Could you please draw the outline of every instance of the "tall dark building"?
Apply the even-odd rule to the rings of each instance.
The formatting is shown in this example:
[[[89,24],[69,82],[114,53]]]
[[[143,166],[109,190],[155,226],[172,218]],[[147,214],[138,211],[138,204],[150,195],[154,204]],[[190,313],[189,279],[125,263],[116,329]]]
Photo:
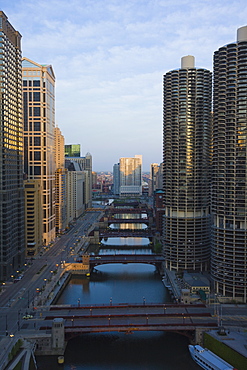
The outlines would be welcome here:
[[[7,16],[0,10],[0,111],[0,185],[0,279],[3,280],[10,277],[24,262],[25,241],[24,210],[23,162],[23,136],[22,113],[22,86],[21,63],[21,35],[13,27],[9,22]]]
[[[182,58],[181,69],[173,70],[164,75],[163,84],[163,172],[164,209],[163,238],[164,254],[166,261],[166,268],[173,270],[196,270],[201,271],[209,269],[210,251],[210,154],[211,132],[211,90],[212,78],[210,70],[194,67],[194,56],[187,56]]]
[[[212,200],[213,230],[211,272],[214,279],[216,292],[222,295],[246,302],[247,286],[247,26],[238,29],[237,41],[221,47],[214,55],[214,113],[213,136],[213,155]]]

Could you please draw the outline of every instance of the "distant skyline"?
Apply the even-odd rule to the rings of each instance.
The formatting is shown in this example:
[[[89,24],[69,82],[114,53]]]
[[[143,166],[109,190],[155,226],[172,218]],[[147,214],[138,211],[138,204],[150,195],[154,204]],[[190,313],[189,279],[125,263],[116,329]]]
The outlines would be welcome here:
[[[163,75],[170,70],[180,68],[181,57],[188,55],[195,55],[195,66],[212,70],[213,53],[220,47],[235,41],[238,28],[247,24],[247,5],[246,0],[231,1],[227,0],[212,1],[208,0],[77,0],[41,0],[37,3],[32,0],[2,0],[0,10],[4,11],[13,27],[22,34],[22,55],[40,64],[52,64],[56,78],[56,122],[65,138],[65,144],[81,144],[81,156],[89,152],[93,156],[93,171],[112,171],[113,164],[118,162],[120,157],[132,157],[137,153],[143,155],[143,171],[149,171],[151,163],[162,163],[162,83]]]

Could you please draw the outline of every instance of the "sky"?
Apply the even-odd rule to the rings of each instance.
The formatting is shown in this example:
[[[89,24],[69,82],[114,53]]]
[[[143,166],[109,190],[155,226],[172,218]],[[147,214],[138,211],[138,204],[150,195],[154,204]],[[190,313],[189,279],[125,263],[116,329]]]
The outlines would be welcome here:
[[[0,10],[4,11],[13,27],[22,34],[22,55],[40,64],[51,64],[56,77],[56,124],[61,130],[67,144],[81,144],[81,157],[89,152],[93,157],[93,171],[112,171],[113,164],[118,162],[121,157],[143,156],[143,171],[150,171],[150,163],[162,163],[162,81],[164,73],[181,67],[181,57],[194,54],[196,67],[212,69],[213,54],[220,46],[236,41],[237,28],[247,25],[247,0],[97,0],[0,0]]]

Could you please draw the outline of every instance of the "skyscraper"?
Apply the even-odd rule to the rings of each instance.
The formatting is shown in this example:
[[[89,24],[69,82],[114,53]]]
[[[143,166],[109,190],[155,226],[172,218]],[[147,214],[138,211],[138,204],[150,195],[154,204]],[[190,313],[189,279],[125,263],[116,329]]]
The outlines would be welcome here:
[[[142,194],[142,155],[135,155],[135,157],[126,157],[120,158],[119,163],[119,169],[120,173],[119,182],[119,192],[120,196],[136,195],[138,196]]]
[[[23,136],[22,113],[22,90],[21,67],[21,35],[13,28],[4,12],[0,11],[0,133],[1,131],[0,140],[0,279],[3,280],[7,278],[24,263],[25,239],[24,214],[24,198],[23,175]]]
[[[193,56],[182,57],[181,69],[173,70],[164,75],[163,86],[163,177],[164,205],[165,209],[163,235],[164,254],[166,261],[166,267],[172,270],[186,269],[191,270],[207,270],[209,265],[210,251],[210,167],[211,121],[211,72],[201,68],[195,68]]]
[[[66,228],[67,226],[66,203],[66,172],[65,167],[64,144],[64,137],[58,127],[55,127],[55,165],[56,169],[55,174],[55,203],[56,225],[56,232],[60,232]]]
[[[74,162],[79,163],[80,167],[80,170],[84,172],[84,185],[83,198],[83,202],[85,209],[91,207],[92,205],[92,157],[90,153],[86,153],[85,157],[81,157],[77,155],[74,157],[70,157],[66,156],[66,159],[71,160]],[[65,145],[65,154],[68,147],[78,147],[78,145]],[[74,154],[78,153],[77,149]]]
[[[214,279],[216,292],[222,295],[246,302],[247,284],[247,160],[247,82],[247,26],[239,29],[237,35],[237,41],[219,48],[214,55],[214,99],[213,152],[212,200],[213,230],[212,249],[211,272]]]
[[[55,76],[51,65],[41,65],[24,57],[22,62],[23,84],[24,124],[24,171],[28,180],[35,179],[40,181],[41,187],[42,197],[43,243],[47,244],[55,239],[55,137],[54,133],[55,125]]]
[[[119,195],[120,179],[120,164],[118,163],[113,165],[113,192],[115,195]]]

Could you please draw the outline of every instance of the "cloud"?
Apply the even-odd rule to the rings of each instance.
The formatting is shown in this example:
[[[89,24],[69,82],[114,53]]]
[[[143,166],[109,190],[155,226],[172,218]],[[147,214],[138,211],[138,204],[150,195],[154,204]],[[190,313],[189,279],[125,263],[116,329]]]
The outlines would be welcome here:
[[[181,0],[40,0],[38,5],[32,0],[1,0],[2,8],[15,28],[22,34],[23,55],[39,63],[52,64],[56,77],[56,120],[64,135],[67,143],[77,142],[80,137],[83,153],[90,151],[93,156],[94,170],[111,169],[119,157],[137,154],[142,154],[146,170],[151,162],[162,162],[162,75],[172,69],[180,68],[180,60],[182,56],[190,54],[195,56],[197,67],[212,69],[213,52],[221,46],[235,40],[237,28],[246,24],[247,5],[245,0],[232,1],[228,0],[218,0],[214,1],[202,0],[195,1]]]

